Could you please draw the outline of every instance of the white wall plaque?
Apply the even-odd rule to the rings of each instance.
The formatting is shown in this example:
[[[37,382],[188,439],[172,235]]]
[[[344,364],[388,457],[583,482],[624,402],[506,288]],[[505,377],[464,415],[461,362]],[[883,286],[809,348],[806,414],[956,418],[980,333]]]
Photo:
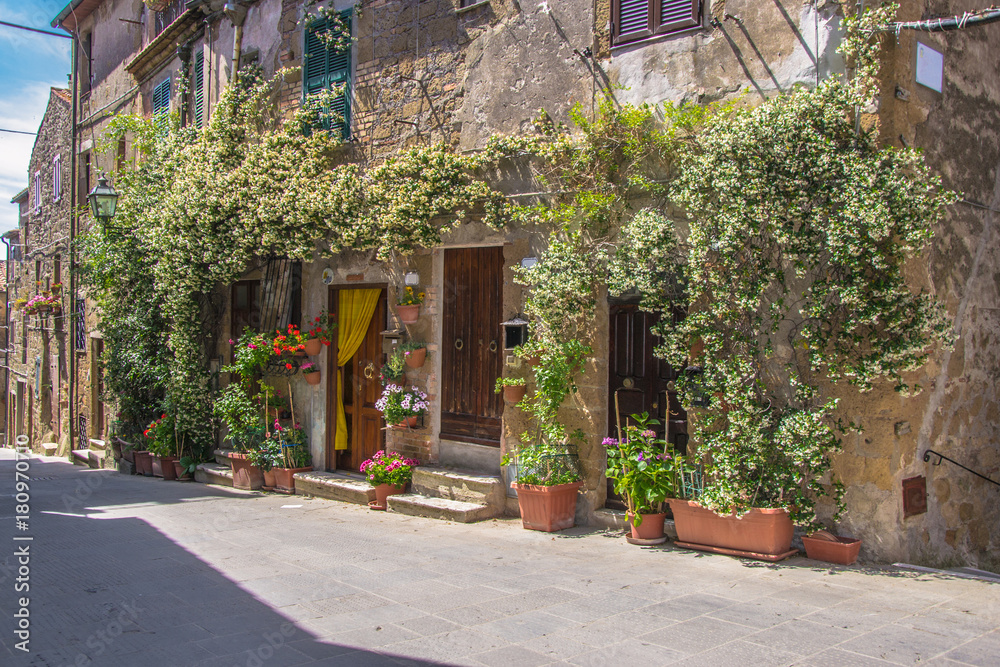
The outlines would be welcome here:
[[[943,54],[924,44],[918,42],[916,72],[916,82],[939,92],[943,92]]]

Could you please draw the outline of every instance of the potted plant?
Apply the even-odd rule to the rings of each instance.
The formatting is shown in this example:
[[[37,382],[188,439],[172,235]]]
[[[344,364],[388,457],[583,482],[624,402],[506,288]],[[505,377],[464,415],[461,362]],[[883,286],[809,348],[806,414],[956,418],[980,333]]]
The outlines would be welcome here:
[[[427,351],[425,342],[411,339],[401,344],[398,349],[402,352],[406,366],[413,369],[419,368],[423,366],[426,358]]]
[[[282,451],[281,442],[275,433],[269,433],[259,445],[248,449],[245,454],[249,464],[256,467],[261,471],[262,479],[261,490],[272,491],[277,485],[275,469],[282,462]],[[277,420],[274,425],[278,426]]]
[[[526,393],[526,381],[524,378],[512,377],[502,377],[497,379],[495,389],[496,394],[503,393],[504,399],[507,403],[517,404],[523,399]]]
[[[673,453],[667,442],[657,437],[651,427],[659,424],[658,420],[649,418],[647,413],[631,416],[635,423],[626,425],[620,438],[605,438],[603,442],[608,455],[607,477],[613,481],[615,492],[624,498],[628,511],[628,517],[631,524],[631,540],[641,544],[664,542],[665,499],[673,495],[674,470],[672,465]]]
[[[376,408],[383,413],[386,423],[393,425],[411,428],[416,426],[418,417],[425,413],[429,406],[427,402],[427,395],[416,387],[412,387],[408,390],[398,385],[390,384],[384,388],[382,395],[376,403]]]
[[[147,448],[152,457],[151,464],[153,476],[162,477],[166,480],[175,480],[176,476],[173,464],[179,457],[175,456],[175,431],[173,418],[164,413],[160,418],[151,422],[143,432],[148,441]]]
[[[510,487],[516,489],[522,524],[525,529],[552,532],[574,527],[578,491],[582,484],[575,456],[570,445],[551,445],[539,443],[531,446],[521,446],[512,454],[505,455],[502,461],[503,465],[515,464],[516,470],[515,478]]]
[[[397,310],[400,320],[403,324],[413,324],[417,322],[419,317],[420,305],[426,296],[423,292],[415,293],[412,286],[406,286],[403,293],[397,301]]]
[[[395,384],[402,380],[404,375],[405,357],[398,347],[387,355],[386,363],[381,366],[380,375],[383,385]]]
[[[298,424],[291,428],[284,428],[276,421],[272,437],[278,444],[278,454],[276,460],[272,461],[272,471],[274,475],[274,486],[277,491],[290,494],[294,492],[294,473],[312,471],[311,457],[304,432]]]
[[[387,453],[379,451],[375,453],[373,457],[363,462],[359,470],[365,474],[367,479],[375,488],[376,500],[369,503],[370,508],[377,510],[385,510],[387,496],[401,494],[405,491],[406,484],[411,481],[413,467],[419,465],[419,461],[412,459],[406,458],[397,453]]]
[[[199,459],[193,456],[182,456],[178,461],[174,461],[173,465],[175,470],[177,481],[192,481],[197,467],[201,462]]]
[[[305,362],[300,368],[307,383],[311,385],[318,385],[321,380],[321,375],[319,366],[311,362]]]
[[[27,303],[29,299],[21,297],[16,299],[13,304],[13,310],[18,311],[24,310]]]
[[[319,354],[323,345],[329,346],[332,342],[335,334],[336,322],[333,315],[324,310],[315,318],[306,336],[306,343],[305,351],[307,355],[314,356]]]

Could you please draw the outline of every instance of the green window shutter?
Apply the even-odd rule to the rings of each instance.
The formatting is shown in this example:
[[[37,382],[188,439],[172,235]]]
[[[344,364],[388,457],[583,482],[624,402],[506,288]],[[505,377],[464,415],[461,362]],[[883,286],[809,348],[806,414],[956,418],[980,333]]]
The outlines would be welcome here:
[[[334,100],[331,110],[343,119],[334,126],[325,126],[324,129],[335,130],[339,128],[342,138],[347,141],[350,137],[351,113],[351,48],[340,49],[328,48],[321,36],[328,33],[333,29],[328,20],[315,20],[305,31],[303,93],[303,98],[338,85],[344,85],[343,93]],[[339,14],[348,37],[352,28],[352,11],[348,10]],[[333,34],[334,39],[340,37],[343,33],[338,31]]]
[[[193,78],[193,106],[195,127],[203,127],[204,115],[204,101],[205,97],[204,84],[204,54],[203,50],[199,50],[195,55]]]
[[[168,78],[156,86],[153,91],[152,98],[152,112],[158,126],[162,129],[166,128],[168,116],[170,108],[170,79]]]

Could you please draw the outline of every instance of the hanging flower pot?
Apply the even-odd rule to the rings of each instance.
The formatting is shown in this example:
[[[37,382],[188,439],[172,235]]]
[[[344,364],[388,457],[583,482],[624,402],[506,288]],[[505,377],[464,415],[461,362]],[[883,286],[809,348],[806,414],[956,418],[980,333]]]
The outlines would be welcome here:
[[[420,304],[416,304],[412,305],[397,305],[397,312],[401,322],[404,324],[414,324],[419,320]]]
[[[321,339],[317,338],[310,338],[305,343],[305,354],[309,356],[315,356],[321,353],[322,343]]]
[[[527,388],[525,385],[505,385],[503,388],[504,400],[509,403],[516,404],[520,402],[525,396]]]
[[[405,352],[405,362],[407,366],[414,369],[422,367],[425,362],[427,351],[426,346],[415,350],[409,350]]]
[[[318,371],[310,373],[306,373],[304,376],[308,384],[314,386],[320,384],[321,378],[321,373]]]
[[[418,417],[416,416],[408,416],[396,424],[394,425],[398,428],[406,428],[411,429],[417,427]]]

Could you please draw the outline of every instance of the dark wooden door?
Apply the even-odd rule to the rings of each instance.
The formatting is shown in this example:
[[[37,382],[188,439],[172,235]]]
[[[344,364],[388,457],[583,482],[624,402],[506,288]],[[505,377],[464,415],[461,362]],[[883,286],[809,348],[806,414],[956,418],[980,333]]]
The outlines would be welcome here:
[[[447,249],[444,256],[444,295],[442,336],[442,407],[441,438],[499,447],[501,431],[502,398],[494,392],[495,383],[501,372],[503,342],[501,338],[503,248],[499,247]]]
[[[382,393],[379,371],[384,361],[382,350],[381,333],[385,328],[387,310],[385,290],[382,290],[364,339],[357,351],[343,368],[344,409],[348,428],[349,448],[335,452],[336,469],[359,470],[361,464],[376,452],[383,450],[385,442],[382,415],[374,405]],[[336,428],[336,401],[330,400],[328,409],[331,416],[327,439],[327,452],[334,452]],[[339,290],[331,290],[330,313],[336,313],[339,306]],[[335,367],[329,375],[328,394],[335,397],[336,387]],[[337,354],[336,343],[330,346],[332,360]],[[333,458],[328,455],[328,468],[332,468]]]
[[[687,416],[678,399],[674,385],[679,373],[668,364],[652,355],[657,340],[649,329],[657,322],[655,314],[643,312],[634,304],[611,304],[610,309],[609,382],[609,434],[613,437],[617,436],[617,425],[615,407],[615,395],[617,391],[619,411],[623,428],[632,414],[647,413],[661,423],[654,428],[659,437],[664,437],[678,450],[685,451],[687,441]]]

